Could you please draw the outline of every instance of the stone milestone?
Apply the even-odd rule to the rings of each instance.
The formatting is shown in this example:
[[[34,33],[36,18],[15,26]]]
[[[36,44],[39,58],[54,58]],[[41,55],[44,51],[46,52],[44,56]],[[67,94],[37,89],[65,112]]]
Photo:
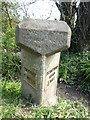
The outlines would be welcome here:
[[[23,96],[27,98],[29,98],[30,97],[32,102],[37,104],[46,105],[54,105],[57,103],[56,92],[57,86],[58,72],[60,55],[61,51],[68,49],[70,47],[71,31],[71,30],[67,24],[63,21],[55,21],[45,20],[31,19],[27,19],[19,24],[16,29],[16,42],[21,48],[22,63],[21,74],[22,93]]]

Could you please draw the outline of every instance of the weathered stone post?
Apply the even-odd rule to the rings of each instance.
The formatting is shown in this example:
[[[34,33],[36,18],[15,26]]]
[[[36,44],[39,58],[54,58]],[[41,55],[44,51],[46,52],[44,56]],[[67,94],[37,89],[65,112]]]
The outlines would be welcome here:
[[[59,64],[60,52],[70,47],[71,31],[68,25],[63,21],[57,21],[39,20],[29,19],[27,20],[22,22],[17,26],[16,31],[16,43],[21,47],[22,51],[21,50],[22,58],[21,82],[22,84],[22,92],[23,96],[27,98],[30,96],[32,97],[32,101],[37,104],[41,104],[45,105],[49,104],[51,105],[55,105],[57,100],[56,99],[57,80],[58,76],[58,70]]]

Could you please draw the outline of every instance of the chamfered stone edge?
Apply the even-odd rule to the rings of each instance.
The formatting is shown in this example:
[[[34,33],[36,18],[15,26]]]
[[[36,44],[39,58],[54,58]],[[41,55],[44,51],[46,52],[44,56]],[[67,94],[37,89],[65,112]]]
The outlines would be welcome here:
[[[55,53],[66,49],[70,47],[71,30],[67,24],[67,23],[63,21],[59,21],[43,20],[37,20],[29,19],[27,20],[22,22],[17,26],[16,31],[16,42],[20,47],[24,48],[28,48],[42,55],[54,54]]]

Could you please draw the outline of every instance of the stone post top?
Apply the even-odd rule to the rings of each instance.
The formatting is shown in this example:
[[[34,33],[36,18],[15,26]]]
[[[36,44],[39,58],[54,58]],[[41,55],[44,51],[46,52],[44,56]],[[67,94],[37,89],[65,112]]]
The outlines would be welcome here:
[[[32,19],[28,19],[26,20],[21,22],[18,26],[20,28],[27,29],[38,30],[42,30],[55,31],[66,32],[70,32],[71,31],[69,27],[66,22],[62,21],[58,21],[48,20]]]
[[[21,47],[24,49],[25,48],[29,48],[29,49],[42,55],[55,54],[53,53],[59,52],[66,49],[70,47],[71,31],[70,27],[68,26],[66,22],[62,21],[43,20],[35,19],[28,19],[26,20],[21,22],[16,28],[16,43]]]

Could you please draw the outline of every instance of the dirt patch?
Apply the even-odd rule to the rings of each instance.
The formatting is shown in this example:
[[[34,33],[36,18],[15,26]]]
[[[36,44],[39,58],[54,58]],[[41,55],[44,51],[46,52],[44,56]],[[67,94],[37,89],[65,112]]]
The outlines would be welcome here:
[[[81,102],[83,102],[81,103],[87,107],[89,107],[90,110],[90,95],[88,94],[86,94],[81,91],[77,89],[78,88],[74,86],[70,86],[63,83],[59,83],[57,89],[57,96],[61,96],[59,97],[72,100],[77,100]]]

